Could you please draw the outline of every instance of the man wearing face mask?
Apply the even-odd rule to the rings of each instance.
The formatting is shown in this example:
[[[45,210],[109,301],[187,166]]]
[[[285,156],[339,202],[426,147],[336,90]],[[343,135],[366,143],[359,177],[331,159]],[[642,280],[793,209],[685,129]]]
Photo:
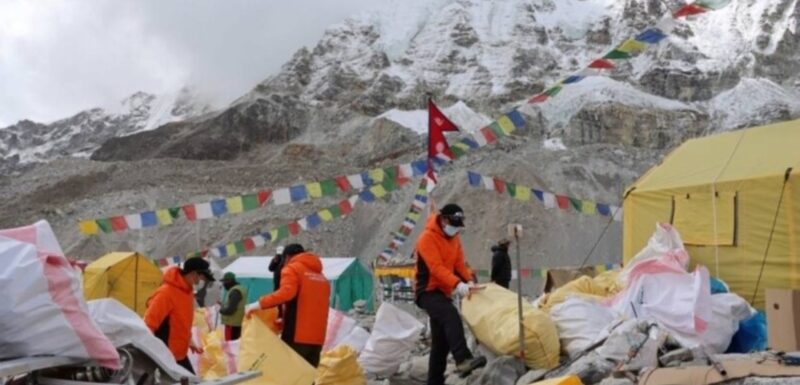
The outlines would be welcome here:
[[[195,346],[191,338],[191,330],[194,312],[194,303],[193,288],[199,286],[205,281],[214,281],[208,261],[198,257],[186,259],[182,268],[175,266],[168,269],[164,275],[162,285],[156,290],[147,303],[147,307],[144,317],[144,322],[151,331],[168,346],[177,363],[193,373],[195,373],[187,356],[189,349],[196,353],[202,353],[202,349]]]
[[[474,288],[474,275],[467,265],[458,233],[464,228],[464,212],[457,204],[446,204],[437,215],[431,215],[416,245],[416,283],[415,292],[417,305],[429,314],[432,342],[429,360],[428,385],[443,385],[448,353],[452,352],[457,366],[457,372],[464,378],[476,369],[486,365],[486,359],[482,357],[474,357],[467,347],[461,318],[451,299],[451,294],[456,293],[463,297],[468,297]]]
[[[226,272],[221,281],[226,291],[226,295],[220,311],[222,324],[224,325],[224,335],[226,341],[238,340],[240,338],[242,321],[245,314],[245,299],[247,295],[245,290],[236,280],[236,275],[232,272]]]

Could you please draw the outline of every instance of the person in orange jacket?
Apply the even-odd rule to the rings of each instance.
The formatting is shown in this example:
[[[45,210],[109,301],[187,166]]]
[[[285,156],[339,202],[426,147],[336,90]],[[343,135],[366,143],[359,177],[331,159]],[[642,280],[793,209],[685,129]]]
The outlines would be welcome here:
[[[202,353],[202,349],[195,346],[191,338],[191,331],[194,313],[194,303],[193,288],[205,281],[214,281],[208,262],[200,257],[194,257],[186,260],[181,268],[176,266],[169,268],[164,275],[162,284],[149,299],[144,317],[144,322],[151,331],[168,346],[177,363],[191,372],[195,373],[187,356],[189,348],[196,353]]]
[[[316,368],[319,364],[321,352],[326,336],[329,301],[331,291],[329,282],[322,273],[322,262],[318,256],[310,252],[305,251],[300,244],[290,244],[283,249],[284,263],[280,276],[280,286],[276,292],[262,297],[256,302],[247,305],[246,310],[248,316],[254,311],[284,305],[282,340],[309,363]]]
[[[431,215],[416,244],[417,255],[415,268],[416,284],[415,290],[416,304],[429,315],[432,344],[429,358],[428,385],[443,385],[448,353],[452,353],[456,362],[456,370],[464,378],[476,369],[486,365],[486,358],[473,356],[466,343],[462,321],[458,312],[451,299],[451,294],[455,292],[466,299],[475,288],[475,276],[466,262],[458,233],[464,228],[464,212],[457,204],[446,204],[437,215]]]

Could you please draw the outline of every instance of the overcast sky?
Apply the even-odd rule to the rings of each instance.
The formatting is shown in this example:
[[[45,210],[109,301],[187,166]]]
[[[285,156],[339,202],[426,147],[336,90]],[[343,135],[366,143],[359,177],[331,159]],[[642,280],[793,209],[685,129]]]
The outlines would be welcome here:
[[[193,84],[205,93],[217,96],[220,100],[229,101],[247,91],[257,83],[276,71],[299,47],[313,45],[328,26],[358,12],[376,7],[391,0],[213,0],[0,0],[0,128],[25,118],[45,122],[65,117],[89,107],[112,104],[138,90],[157,93],[175,90],[186,84]]]

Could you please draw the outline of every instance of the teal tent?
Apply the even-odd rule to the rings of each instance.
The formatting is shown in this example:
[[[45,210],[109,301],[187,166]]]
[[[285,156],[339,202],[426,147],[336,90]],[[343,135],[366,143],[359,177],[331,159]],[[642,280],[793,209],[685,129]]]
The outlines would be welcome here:
[[[323,273],[331,284],[331,292],[330,307],[338,310],[347,311],[352,309],[354,301],[367,300],[367,310],[373,311],[373,276],[356,258],[321,258],[323,265]],[[247,288],[248,294],[247,302],[252,303],[262,296],[273,292],[273,274],[267,268],[272,257],[255,256],[253,257],[240,257],[222,271],[235,273],[238,281]]]

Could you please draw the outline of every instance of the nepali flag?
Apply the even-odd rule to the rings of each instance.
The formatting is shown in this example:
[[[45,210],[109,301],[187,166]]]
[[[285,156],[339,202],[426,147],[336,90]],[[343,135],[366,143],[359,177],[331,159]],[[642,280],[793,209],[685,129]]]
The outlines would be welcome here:
[[[458,127],[448,118],[438,108],[429,97],[428,103],[429,117],[428,154],[428,170],[425,177],[429,180],[428,187],[428,191],[431,191],[436,182],[436,173],[434,169],[434,163],[439,164],[453,160],[454,156],[444,135],[444,131],[459,131]]]

